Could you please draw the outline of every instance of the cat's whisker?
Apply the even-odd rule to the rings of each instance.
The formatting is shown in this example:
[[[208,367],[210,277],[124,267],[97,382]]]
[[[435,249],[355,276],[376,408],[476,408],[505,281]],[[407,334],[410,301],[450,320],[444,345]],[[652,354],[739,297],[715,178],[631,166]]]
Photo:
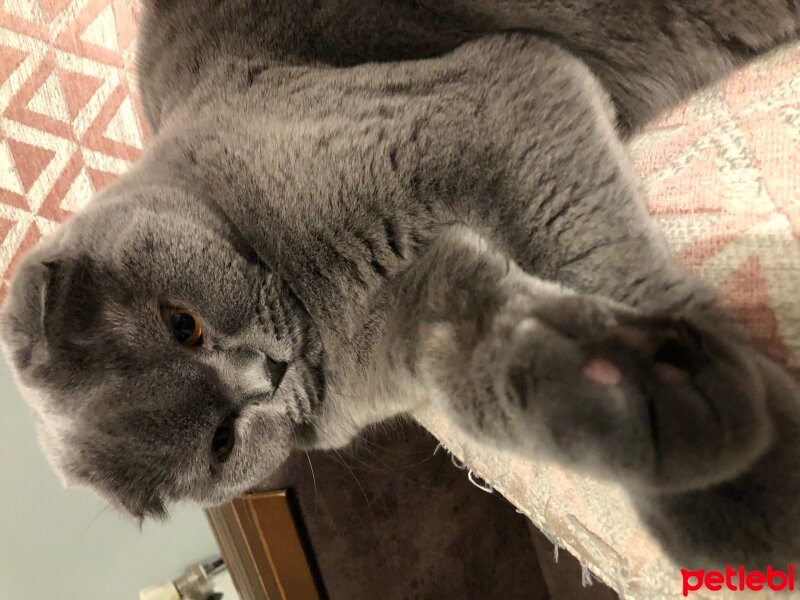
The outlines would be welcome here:
[[[314,491],[314,513],[316,514],[318,506],[318,492],[317,483],[313,466],[310,456],[309,452],[305,449],[303,449],[304,454],[305,453],[310,470],[311,474],[313,487]],[[296,433],[292,432],[295,439],[295,448],[299,447]]]
[[[367,504],[371,519],[374,523],[374,515],[369,498],[361,483],[353,470],[339,451],[333,448],[333,453],[339,457],[337,461],[349,471],[359,489]]]
[[[76,546],[90,529],[102,516],[111,507],[111,503],[106,503],[81,530],[64,551],[56,567],[51,570],[51,576],[47,583],[46,587],[49,587],[60,575],[61,571],[71,555]]]
[[[314,491],[314,513],[317,514],[318,502],[318,492],[316,479],[314,470],[310,455],[308,451],[304,450],[310,470],[311,474]]]

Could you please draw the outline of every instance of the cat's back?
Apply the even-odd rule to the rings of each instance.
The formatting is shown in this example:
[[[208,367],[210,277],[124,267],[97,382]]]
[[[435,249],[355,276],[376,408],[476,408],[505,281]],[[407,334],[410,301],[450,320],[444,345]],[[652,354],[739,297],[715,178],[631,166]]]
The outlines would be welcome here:
[[[487,3],[470,0],[444,0],[440,2],[419,2],[407,0],[246,0],[175,2],[167,0],[149,0],[144,3],[137,56],[138,80],[147,118],[154,132],[159,129],[166,115],[199,90],[237,85],[245,88],[257,76],[272,68],[281,66],[344,67],[371,62],[401,61],[441,55],[469,40],[502,28],[497,19],[486,9]]]

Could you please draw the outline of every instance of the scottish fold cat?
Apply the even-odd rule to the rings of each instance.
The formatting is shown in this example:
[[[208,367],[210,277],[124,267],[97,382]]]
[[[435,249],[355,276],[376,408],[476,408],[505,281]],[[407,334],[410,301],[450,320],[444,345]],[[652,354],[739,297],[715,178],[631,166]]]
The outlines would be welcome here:
[[[279,465],[293,448],[340,448],[371,425],[435,402],[469,436],[524,455],[538,453],[621,483],[666,549],[682,563],[782,564],[800,558],[800,391],[782,370],[754,350],[747,338],[722,313],[711,289],[675,263],[648,217],[624,142],[642,125],[695,90],[800,33],[797,0],[195,0],[146,0],[143,8],[138,65],[141,94],[154,137],[139,163],[21,261],[2,312],[1,340],[37,422],[43,448],[64,480],[88,486],[136,518],[164,516],[169,502],[187,498],[209,506],[249,490]]]

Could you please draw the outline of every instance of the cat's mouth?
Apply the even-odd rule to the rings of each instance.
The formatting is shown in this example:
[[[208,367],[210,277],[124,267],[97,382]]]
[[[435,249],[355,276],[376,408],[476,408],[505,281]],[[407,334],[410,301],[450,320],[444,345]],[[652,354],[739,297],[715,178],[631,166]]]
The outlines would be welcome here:
[[[268,357],[267,365],[276,395],[279,391],[298,402],[302,422],[309,421],[319,410],[325,397],[324,352],[322,342],[317,326],[301,300],[294,292],[288,282],[278,278],[265,265],[261,265],[261,284],[257,301],[259,320],[266,334],[276,336],[279,343],[290,342],[288,363]]]

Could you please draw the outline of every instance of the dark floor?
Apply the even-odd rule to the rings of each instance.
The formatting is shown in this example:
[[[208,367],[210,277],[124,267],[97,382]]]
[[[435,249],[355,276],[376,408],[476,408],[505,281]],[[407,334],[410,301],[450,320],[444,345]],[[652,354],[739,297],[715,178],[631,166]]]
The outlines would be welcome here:
[[[328,598],[348,600],[378,598],[383,600],[464,599],[543,600],[549,598],[604,600],[617,597],[598,583],[588,589],[581,586],[580,565],[563,550],[558,564],[552,563],[552,545],[540,534],[532,536],[526,519],[498,494],[484,493],[468,482],[465,472],[454,467],[446,451],[435,452],[437,441],[417,425],[403,423],[362,440],[354,447],[344,451],[295,455],[265,487],[290,487],[294,489],[310,543]],[[540,559],[546,568],[540,569]]]

